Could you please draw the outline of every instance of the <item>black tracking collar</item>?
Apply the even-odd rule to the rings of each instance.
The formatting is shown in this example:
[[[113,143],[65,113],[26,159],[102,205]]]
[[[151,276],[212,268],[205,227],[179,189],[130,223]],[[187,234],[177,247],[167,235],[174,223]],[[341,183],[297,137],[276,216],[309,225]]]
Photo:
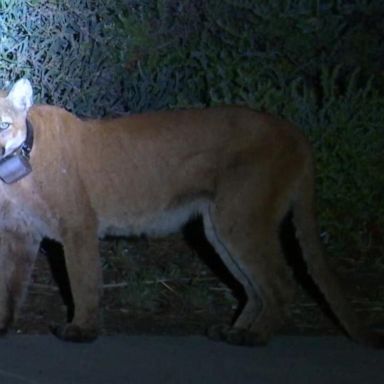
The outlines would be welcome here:
[[[13,152],[0,160],[0,177],[5,183],[10,184],[14,183],[18,181],[29,174],[32,170],[32,168],[29,161],[30,153],[32,150],[34,137],[33,132],[33,127],[31,123],[26,119],[26,125],[27,131],[25,140],[22,145]]]
[[[29,155],[32,150],[34,138],[33,126],[32,125],[29,121],[30,120],[26,120],[26,126],[27,130],[26,134],[26,138],[24,142],[21,147],[21,150],[25,156],[29,159]]]

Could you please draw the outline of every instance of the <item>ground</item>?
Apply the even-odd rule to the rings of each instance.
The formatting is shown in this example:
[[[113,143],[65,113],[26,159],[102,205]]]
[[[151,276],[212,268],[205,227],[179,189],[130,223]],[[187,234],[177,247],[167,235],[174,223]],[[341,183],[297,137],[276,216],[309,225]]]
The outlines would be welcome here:
[[[128,239],[111,239],[100,242],[100,249],[103,261],[104,281],[104,293],[102,303],[102,333],[108,335],[121,333],[128,334],[203,334],[209,326],[216,323],[230,322],[236,310],[238,303],[232,290],[220,280],[216,275],[187,243],[180,234],[162,239],[149,240],[144,238]],[[65,320],[66,311],[56,285],[52,278],[46,256],[41,253],[37,259],[28,293],[15,326],[16,332],[31,334],[49,332],[49,325]],[[347,270],[339,271],[344,281],[348,298],[369,324],[379,325],[384,323],[384,310],[381,301],[384,291],[384,281],[380,280],[381,275],[370,269],[358,272]],[[281,332],[291,334],[327,334],[339,332],[337,328],[323,313],[318,305],[303,288],[298,285],[297,295]]]

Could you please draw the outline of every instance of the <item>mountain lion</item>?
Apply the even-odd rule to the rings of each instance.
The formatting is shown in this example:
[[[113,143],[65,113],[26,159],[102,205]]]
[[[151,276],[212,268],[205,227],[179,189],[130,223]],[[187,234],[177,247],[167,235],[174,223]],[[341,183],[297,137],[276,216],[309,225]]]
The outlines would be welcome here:
[[[61,108],[46,105],[32,106],[32,89],[28,80],[20,79],[8,94],[0,97],[0,174],[1,214],[0,267],[0,327],[5,333],[25,289],[33,262],[41,241],[47,238],[60,242],[63,247],[75,308],[72,320],[56,330],[57,337],[72,341],[94,340],[98,331],[98,311],[101,274],[97,239],[107,235],[123,236],[137,234],[160,236],[176,231],[194,216],[202,216],[205,235],[232,274],[242,284],[248,300],[232,326],[214,327],[210,335],[238,344],[265,344],[281,322],[281,314],[291,297],[291,276],[280,249],[278,229],[284,217],[291,212],[308,270],[346,332],[356,341],[375,346],[383,346],[382,334],[368,331],[361,325],[347,303],[322,254],[314,210],[314,180],[311,148],[302,134],[289,122],[242,107],[223,107],[150,113],[107,120],[82,120]]]

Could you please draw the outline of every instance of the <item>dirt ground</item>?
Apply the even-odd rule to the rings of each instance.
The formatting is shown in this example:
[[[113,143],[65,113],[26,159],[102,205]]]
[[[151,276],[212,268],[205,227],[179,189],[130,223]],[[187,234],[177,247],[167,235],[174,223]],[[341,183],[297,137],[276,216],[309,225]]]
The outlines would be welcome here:
[[[230,322],[234,315],[238,304],[236,286],[232,289],[218,279],[217,274],[223,277],[219,268],[209,260],[210,267],[197,256],[197,252],[189,247],[181,235],[153,240],[141,239],[109,239],[100,243],[104,275],[104,293],[102,301],[102,334],[203,334],[210,325],[217,323]],[[66,310],[57,287],[54,281],[45,255],[41,253],[37,259],[31,282],[25,302],[21,309],[15,328],[17,332],[25,334],[48,333],[50,325],[64,321],[66,317]],[[340,273],[345,283],[347,296],[369,325],[384,325],[384,310],[382,302],[384,291],[384,281],[375,270],[365,271],[344,271]],[[331,334],[339,331],[305,290],[298,285],[297,295],[281,332],[289,334]]]

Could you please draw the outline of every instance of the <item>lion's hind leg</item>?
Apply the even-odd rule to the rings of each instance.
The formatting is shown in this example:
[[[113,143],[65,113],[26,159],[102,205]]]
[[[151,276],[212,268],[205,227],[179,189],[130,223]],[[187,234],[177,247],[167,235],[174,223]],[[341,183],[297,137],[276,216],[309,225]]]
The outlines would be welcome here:
[[[290,270],[282,254],[279,239],[279,222],[265,212],[266,205],[262,202],[248,205],[240,196],[240,200],[244,203],[236,207],[236,203],[217,205],[213,204],[204,216],[204,224],[206,236],[229,270],[242,285],[247,297],[245,305],[232,326],[214,326],[208,332],[208,336],[235,344],[250,345],[262,345],[268,342],[269,338],[280,325],[286,306],[292,299],[294,288]],[[238,209],[241,205],[245,209]]]

